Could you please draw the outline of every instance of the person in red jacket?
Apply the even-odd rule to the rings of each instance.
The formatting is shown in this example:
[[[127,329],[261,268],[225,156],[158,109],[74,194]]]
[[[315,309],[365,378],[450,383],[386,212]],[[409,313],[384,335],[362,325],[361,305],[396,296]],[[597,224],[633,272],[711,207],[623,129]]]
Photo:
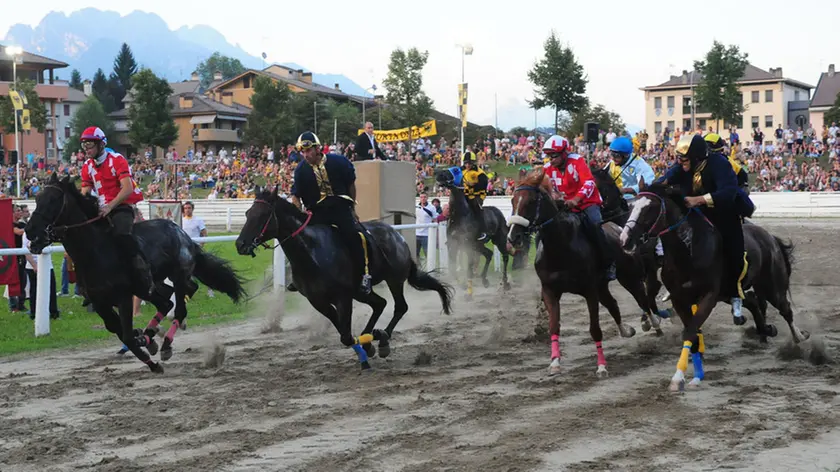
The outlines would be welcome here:
[[[99,127],[88,127],[82,134],[80,140],[87,159],[81,168],[82,193],[86,195],[94,192],[100,203],[100,216],[108,218],[112,224],[115,241],[127,259],[128,264],[133,270],[132,279],[139,285],[143,293],[151,293],[153,282],[150,267],[143,256],[138,243],[132,232],[137,212],[136,204],[143,200],[143,195],[133,179],[128,162],[122,155],[104,147],[106,138],[104,132]]]
[[[543,144],[543,151],[549,161],[544,164],[545,174],[555,194],[555,200],[561,200],[573,212],[585,214],[583,228],[594,241],[600,255],[602,264],[608,281],[615,280],[615,263],[605,235],[601,226],[603,222],[600,209],[602,200],[591,171],[584,158],[577,154],[570,153],[570,144],[566,138],[554,135]]]

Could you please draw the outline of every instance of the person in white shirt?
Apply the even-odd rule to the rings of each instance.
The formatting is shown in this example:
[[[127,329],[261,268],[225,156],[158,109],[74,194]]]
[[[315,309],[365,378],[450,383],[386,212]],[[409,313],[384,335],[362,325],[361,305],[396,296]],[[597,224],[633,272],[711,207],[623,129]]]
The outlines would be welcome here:
[[[182,228],[191,238],[206,237],[207,233],[205,222],[200,218],[193,216],[194,205],[190,200],[182,204]],[[214,295],[213,289],[208,289],[208,296],[212,298]],[[203,247],[205,243],[198,243]]]
[[[36,311],[37,289],[37,273],[42,270],[46,270],[50,271],[50,300],[49,311],[51,319],[59,319],[59,311],[57,305],[57,301],[56,282],[51,257],[46,257],[44,265],[39,267],[37,258],[31,254],[27,254],[25,267],[28,278],[30,306],[30,318],[34,320]],[[28,249],[30,242],[24,232],[22,238],[22,247]]]
[[[420,202],[416,209],[416,224],[428,224],[433,223],[435,219],[438,215],[435,207],[428,202],[428,196],[423,192],[420,196]],[[416,228],[416,257],[419,262],[420,259],[421,247],[427,258],[428,258],[428,228]]]

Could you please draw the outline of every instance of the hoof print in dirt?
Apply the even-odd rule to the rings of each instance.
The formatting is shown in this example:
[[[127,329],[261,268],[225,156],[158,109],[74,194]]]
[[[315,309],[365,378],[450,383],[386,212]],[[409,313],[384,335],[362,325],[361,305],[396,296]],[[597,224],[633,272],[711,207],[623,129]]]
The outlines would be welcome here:
[[[432,360],[432,355],[425,351],[421,351],[416,357],[413,363],[414,366],[426,366],[431,364]]]

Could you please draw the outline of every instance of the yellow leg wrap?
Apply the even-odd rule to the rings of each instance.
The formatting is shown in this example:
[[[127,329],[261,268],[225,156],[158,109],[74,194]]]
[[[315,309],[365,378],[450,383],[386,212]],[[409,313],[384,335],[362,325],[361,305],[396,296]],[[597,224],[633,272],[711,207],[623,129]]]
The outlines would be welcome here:
[[[473,284],[471,279],[470,278],[467,282],[467,293],[468,295],[472,295],[473,293]]]
[[[364,254],[364,266],[365,264],[364,270],[365,275],[369,275],[369,267],[368,269],[369,262],[368,251],[365,234],[361,232],[359,232],[362,242]]]
[[[702,354],[706,351],[705,350],[704,336],[702,332],[698,332],[698,352]]]
[[[677,369],[683,372],[687,371],[687,367],[690,350],[692,346],[692,341],[684,341],[682,351],[679,360],[677,364]]]
[[[742,287],[742,282],[746,275],[748,271],[747,253],[745,250],[744,255],[744,263],[742,271],[738,279],[737,286],[739,297],[743,299],[745,296]]]
[[[362,335],[356,338],[356,344],[362,345],[364,344],[368,344],[372,343],[374,339],[372,334],[362,334]]]

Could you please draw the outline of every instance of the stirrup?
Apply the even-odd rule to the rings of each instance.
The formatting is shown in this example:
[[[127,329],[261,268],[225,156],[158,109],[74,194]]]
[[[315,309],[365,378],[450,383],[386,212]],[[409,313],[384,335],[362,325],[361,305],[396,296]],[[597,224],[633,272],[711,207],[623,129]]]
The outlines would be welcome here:
[[[372,277],[368,274],[364,274],[362,278],[361,285],[361,290],[366,294],[367,294],[371,293],[372,289],[371,282]]]
[[[477,239],[477,241],[479,241],[484,240],[487,236],[487,234],[486,233],[482,233]]]

